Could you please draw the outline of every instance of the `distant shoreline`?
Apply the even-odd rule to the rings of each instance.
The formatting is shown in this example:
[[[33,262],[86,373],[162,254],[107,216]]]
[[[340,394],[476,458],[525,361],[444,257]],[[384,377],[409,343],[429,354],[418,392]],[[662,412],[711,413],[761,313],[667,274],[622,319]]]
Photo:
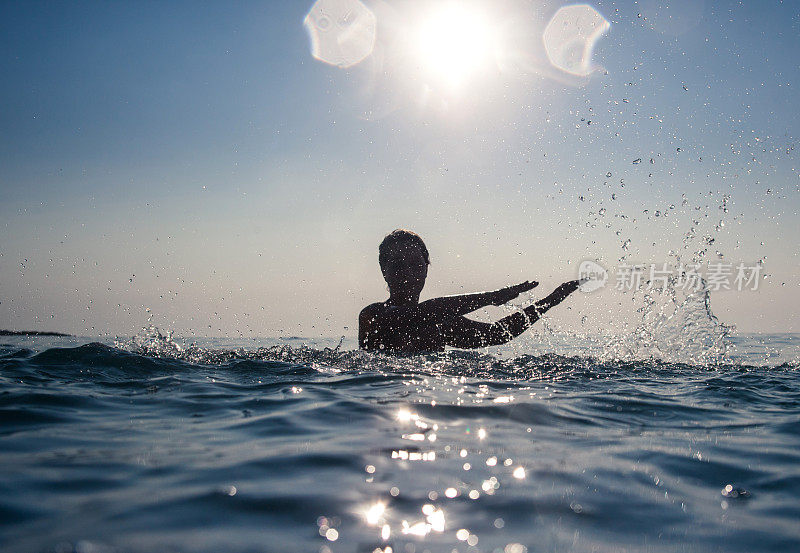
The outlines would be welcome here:
[[[22,331],[0,330],[0,336],[49,336],[68,337],[72,336],[69,334],[55,332],[43,331]]]

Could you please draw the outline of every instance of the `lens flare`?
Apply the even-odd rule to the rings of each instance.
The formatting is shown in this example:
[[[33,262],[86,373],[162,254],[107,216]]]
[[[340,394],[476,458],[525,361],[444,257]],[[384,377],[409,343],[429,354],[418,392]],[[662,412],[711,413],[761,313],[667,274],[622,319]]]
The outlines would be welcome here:
[[[598,11],[586,4],[566,6],[559,9],[545,28],[543,39],[546,52],[551,63],[556,67],[568,73],[579,76],[587,76],[597,69],[592,64],[592,56],[594,48],[599,38],[609,30],[610,24]]]
[[[358,0],[318,0],[308,13],[304,21],[311,43],[311,50],[313,57],[323,62],[343,68],[351,67],[361,62],[371,54],[375,45],[377,20],[373,12]]]

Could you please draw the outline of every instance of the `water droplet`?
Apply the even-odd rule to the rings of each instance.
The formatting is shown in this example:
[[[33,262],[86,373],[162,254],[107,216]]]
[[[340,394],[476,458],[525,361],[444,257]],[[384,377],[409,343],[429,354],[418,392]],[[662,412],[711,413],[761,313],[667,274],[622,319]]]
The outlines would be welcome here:
[[[750,492],[744,488],[736,487],[731,484],[728,484],[722,489],[721,494],[723,497],[733,499],[745,499],[750,497]]]
[[[358,16],[352,11],[350,11],[344,15],[340,19],[339,17],[338,23],[340,27],[347,27],[351,25],[355,20]]]

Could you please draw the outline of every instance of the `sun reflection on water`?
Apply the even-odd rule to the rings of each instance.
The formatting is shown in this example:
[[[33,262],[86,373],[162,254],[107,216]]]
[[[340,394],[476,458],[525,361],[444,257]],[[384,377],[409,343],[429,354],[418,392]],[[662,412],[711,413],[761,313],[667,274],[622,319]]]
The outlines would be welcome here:
[[[391,456],[392,459],[396,459],[414,461],[436,461],[436,454],[434,451],[426,452],[410,451],[402,449],[400,450],[393,450]]]
[[[396,416],[397,420],[403,422],[407,422],[413,420],[418,420],[418,416],[407,409],[403,408],[398,411]]]
[[[481,487],[484,492],[489,495],[493,495],[500,485],[498,479],[493,476],[488,479],[483,481]]]
[[[402,521],[401,533],[422,537],[426,536],[432,531],[441,533],[445,531],[445,514],[443,509],[437,508],[431,504],[426,504],[422,506],[421,511],[427,518],[423,521],[419,521],[412,524],[405,520]]]
[[[385,511],[385,504],[382,502],[376,502],[375,504],[371,505],[365,514],[366,518],[368,524],[373,525],[377,525],[382,519],[383,515]]]
[[[430,526],[426,522],[422,521],[416,523],[412,525],[409,525],[408,521],[404,520],[402,522],[402,528],[401,530],[403,534],[409,534],[422,537],[426,536],[430,530]]]
[[[506,527],[506,521],[493,516],[486,527],[458,528],[458,520],[467,521],[463,517],[466,509],[506,490],[513,495],[528,477],[525,466],[498,450],[485,427],[462,426],[457,419],[446,422],[433,420],[428,416],[427,403],[399,405],[390,412],[389,422],[396,437],[410,443],[406,446],[387,449],[378,459],[364,461],[365,481],[378,496],[374,495],[354,511],[379,542],[370,549],[374,552],[421,550],[419,544],[449,542],[455,547],[476,547],[482,531],[495,532]],[[459,396],[476,405],[509,404],[515,399],[506,392],[493,392],[484,387],[481,398],[471,398],[460,378],[452,388],[448,379],[429,379],[428,390],[441,384],[453,394],[452,405]],[[327,535],[332,526],[319,528],[322,536],[329,544],[338,534]],[[516,544],[511,543],[501,547],[501,551],[517,551]],[[492,437],[502,440],[502,433],[499,429]],[[495,536],[488,534],[485,541],[489,544]],[[427,443],[431,449],[418,448]]]
[[[433,505],[427,504],[422,507],[422,511],[427,517],[428,524],[430,525],[432,530],[438,532],[444,532],[445,528],[445,517],[443,509],[438,509]]]

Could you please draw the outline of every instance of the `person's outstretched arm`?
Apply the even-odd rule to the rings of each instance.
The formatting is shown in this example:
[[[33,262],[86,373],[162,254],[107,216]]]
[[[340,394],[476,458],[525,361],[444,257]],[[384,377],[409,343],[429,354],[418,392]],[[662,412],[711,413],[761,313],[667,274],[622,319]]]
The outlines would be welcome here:
[[[523,333],[547,311],[552,307],[560,303],[580,286],[580,281],[574,280],[562,284],[547,297],[531,305],[492,324],[483,323],[460,317],[454,320],[451,327],[445,330],[447,345],[458,348],[475,348],[499,345],[506,343]]]
[[[418,307],[420,314],[437,320],[441,320],[467,314],[489,305],[502,305],[518,297],[521,293],[526,292],[538,286],[538,282],[525,281],[525,282],[490,292],[448,296],[430,299],[420,303]]]
[[[504,288],[496,291],[436,298],[414,305],[403,305],[399,306],[376,303],[364,308],[359,316],[359,348],[364,349],[376,349],[382,344],[392,343],[399,336],[411,336],[423,329],[432,327],[448,328],[463,315],[489,305],[501,305],[516,298],[519,294],[535,287],[539,283],[526,281],[520,284]]]

